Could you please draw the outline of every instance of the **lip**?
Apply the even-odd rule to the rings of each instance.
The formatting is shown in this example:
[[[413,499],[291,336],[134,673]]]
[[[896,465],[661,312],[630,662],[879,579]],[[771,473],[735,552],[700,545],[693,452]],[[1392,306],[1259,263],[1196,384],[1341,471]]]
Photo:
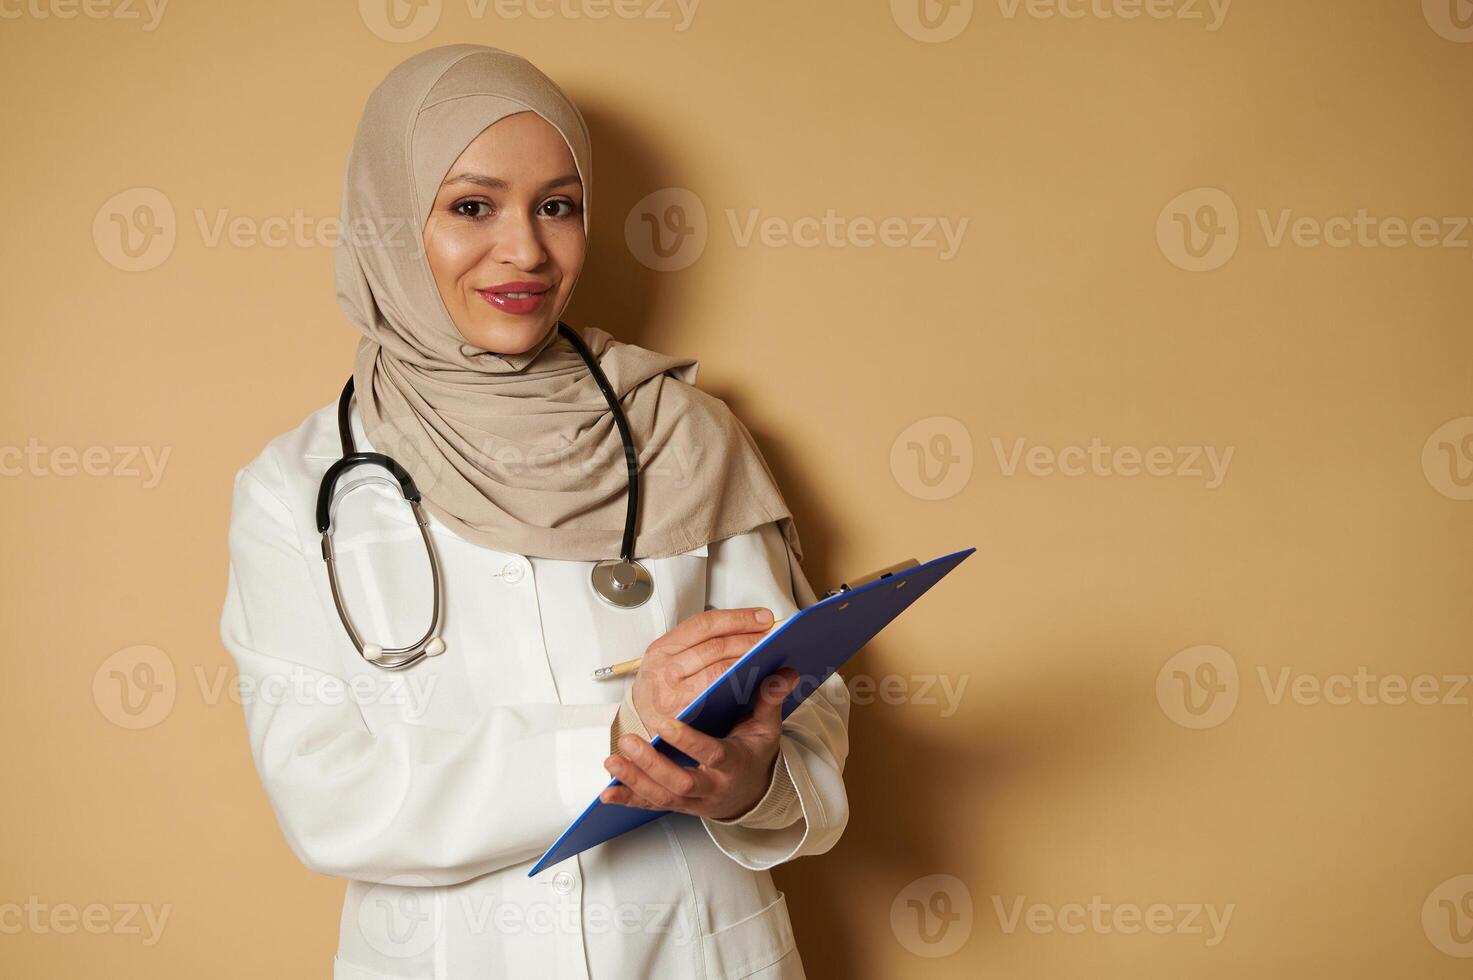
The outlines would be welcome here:
[[[489,288],[475,290],[485,301],[497,309],[510,314],[523,315],[535,312],[542,304],[546,295],[552,290],[551,284],[536,281],[518,280],[505,282]],[[522,296],[511,296],[514,293],[530,294]]]

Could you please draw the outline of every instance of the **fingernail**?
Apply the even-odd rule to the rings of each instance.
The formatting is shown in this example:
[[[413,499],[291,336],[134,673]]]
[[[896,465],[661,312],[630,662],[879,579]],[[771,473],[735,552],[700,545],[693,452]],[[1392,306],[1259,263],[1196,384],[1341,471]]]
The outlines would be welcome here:
[[[773,613],[768,608],[761,608],[756,611],[755,616],[756,621],[761,624],[769,623],[773,621]]]

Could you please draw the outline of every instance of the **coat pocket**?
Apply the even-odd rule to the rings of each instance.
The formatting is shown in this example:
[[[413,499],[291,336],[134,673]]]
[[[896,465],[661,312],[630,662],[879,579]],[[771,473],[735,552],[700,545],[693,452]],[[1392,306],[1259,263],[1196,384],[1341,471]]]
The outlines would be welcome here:
[[[647,560],[654,582],[655,596],[660,605],[664,624],[663,632],[668,632],[681,622],[706,610],[708,546],[704,544],[689,551],[664,558]]]
[[[779,892],[776,899],[752,915],[705,936],[706,966],[707,975],[714,980],[735,980],[753,975],[783,960],[797,947],[783,892]],[[796,953],[792,959],[798,976],[802,976]],[[779,976],[789,975],[787,971],[780,971]]]

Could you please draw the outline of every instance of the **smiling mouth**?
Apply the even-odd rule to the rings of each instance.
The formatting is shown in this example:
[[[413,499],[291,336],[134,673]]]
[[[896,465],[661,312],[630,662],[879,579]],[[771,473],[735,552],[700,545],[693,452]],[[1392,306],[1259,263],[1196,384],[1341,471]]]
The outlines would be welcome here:
[[[475,290],[485,301],[500,311],[516,315],[523,315],[535,312],[542,305],[544,297],[552,291],[551,285],[520,283],[507,284],[515,288],[500,287]]]

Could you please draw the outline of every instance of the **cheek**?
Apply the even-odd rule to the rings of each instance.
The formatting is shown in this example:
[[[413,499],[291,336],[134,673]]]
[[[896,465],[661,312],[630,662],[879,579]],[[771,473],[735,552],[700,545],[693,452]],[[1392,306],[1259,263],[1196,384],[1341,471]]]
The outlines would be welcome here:
[[[575,279],[583,266],[587,250],[586,238],[581,228],[550,236],[547,240],[548,252],[566,280]]]
[[[486,245],[467,229],[458,229],[453,231],[438,230],[425,241],[426,256],[433,275],[442,292],[447,294],[453,291],[458,281],[478,264],[486,251]]]

